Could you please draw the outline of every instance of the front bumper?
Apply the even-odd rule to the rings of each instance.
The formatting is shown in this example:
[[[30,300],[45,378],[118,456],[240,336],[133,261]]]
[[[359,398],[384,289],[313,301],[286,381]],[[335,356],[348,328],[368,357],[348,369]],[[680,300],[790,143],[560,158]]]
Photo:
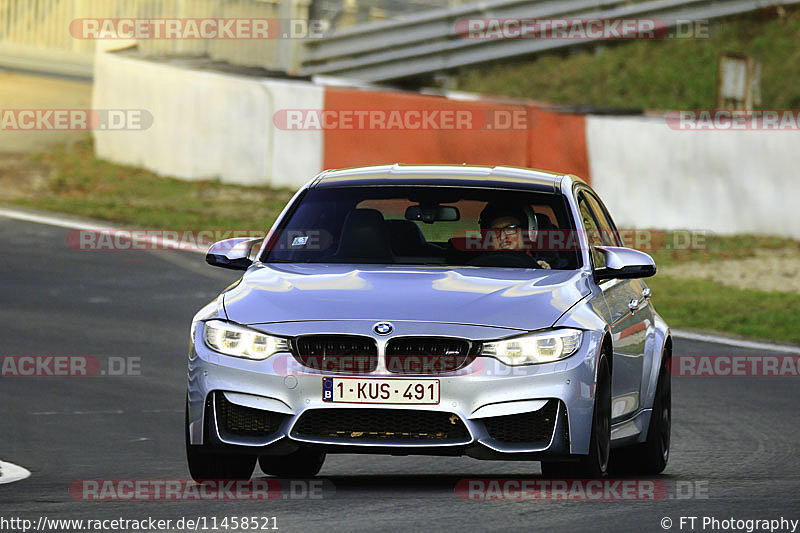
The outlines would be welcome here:
[[[555,458],[588,453],[594,400],[595,366],[601,338],[599,333],[586,331],[580,351],[562,362],[511,368],[492,358],[480,357],[458,372],[436,375],[360,374],[359,378],[435,378],[440,380],[440,400],[438,405],[389,405],[328,403],[322,400],[322,377],[336,374],[324,373],[301,367],[290,354],[276,354],[264,361],[255,361],[222,355],[207,348],[202,341],[202,328],[198,328],[189,359],[188,393],[190,441],[224,451],[266,454],[288,453],[300,446],[318,446],[330,453],[368,453],[440,455],[467,455],[482,459],[520,459]],[[335,439],[328,434],[311,434],[297,426],[304,415],[326,409],[379,410],[399,420],[420,411],[458,417],[453,425],[463,423],[465,432],[443,439],[394,438],[389,434],[377,439],[358,435]],[[246,413],[251,409],[269,413],[269,430],[245,434],[227,432],[219,416],[220,401]],[[549,438],[538,437],[531,441],[513,437],[516,428],[531,421],[550,424]],[[458,334],[475,340],[493,338],[482,327],[468,333],[462,325]],[[443,334],[444,325],[426,324],[431,334]],[[351,329],[360,334],[371,324],[354,324]],[[420,413],[420,420],[430,416]],[[367,411],[352,414],[367,415]],[[447,334],[454,335],[450,326]]]

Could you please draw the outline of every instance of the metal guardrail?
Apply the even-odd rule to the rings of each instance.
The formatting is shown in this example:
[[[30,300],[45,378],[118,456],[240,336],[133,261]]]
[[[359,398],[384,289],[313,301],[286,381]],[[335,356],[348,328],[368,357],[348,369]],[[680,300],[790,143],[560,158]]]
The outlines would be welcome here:
[[[155,56],[203,56],[241,66],[255,66],[302,75],[330,75],[368,82],[385,81],[449,70],[468,65],[549,51],[577,45],[586,45],[590,40],[545,39],[491,40],[466,39],[457,32],[456,24],[460,19],[477,18],[537,19],[583,17],[596,19],[650,17],[663,19],[667,24],[680,20],[711,19],[743,13],[770,6],[800,3],[800,0],[483,0],[447,0],[451,2],[469,2],[454,8],[434,9],[396,19],[367,23],[336,30],[321,39],[273,39],[266,41],[188,40],[154,40],[137,42],[141,54]],[[0,66],[5,66],[88,77],[92,75],[96,41],[76,39],[69,34],[69,23],[76,18],[125,17],[153,18],[168,17],[227,17],[308,18],[309,0],[116,0],[0,0]]]
[[[620,0],[489,0],[454,9],[429,11],[418,15],[396,20],[361,25],[333,32],[322,38],[307,42],[300,73],[304,75],[328,75],[370,82],[386,81],[444,71],[468,65],[533,54],[600,41],[559,39],[503,39],[485,40],[465,38],[459,34],[455,23],[461,19],[477,18],[546,19],[576,17],[599,19],[632,18],[659,18],[669,27],[674,27],[677,21],[709,20],[748,12],[767,7],[800,3],[800,0],[659,0],[635,2]]]

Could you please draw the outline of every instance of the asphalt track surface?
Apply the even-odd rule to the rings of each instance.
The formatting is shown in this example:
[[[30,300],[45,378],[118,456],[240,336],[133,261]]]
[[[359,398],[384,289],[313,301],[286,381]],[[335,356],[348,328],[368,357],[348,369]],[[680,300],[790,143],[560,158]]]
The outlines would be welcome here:
[[[752,519],[800,518],[800,380],[789,377],[731,378],[673,378],[673,444],[669,467],[659,479],[669,487],[671,496],[660,501],[476,502],[459,500],[453,488],[460,479],[489,477],[527,479],[540,477],[538,462],[481,462],[475,459],[330,455],[320,475],[327,483],[321,499],[281,499],[265,502],[80,501],[70,496],[69,485],[80,479],[188,479],[184,455],[183,416],[188,328],[193,313],[236,278],[236,273],[207,267],[201,255],[174,251],[77,251],[66,246],[67,229],[0,218],[1,355],[92,355],[103,361],[109,357],[141,357],[141,376],[0,378],[0,459],[28,468],[33,474],[25,480],[0,485],[0,517],[102,519],[259,516],[275,517],[281,531],[481,531],[485,530],[542,531],[662,531],[661,518],[669,517],[678,531],[680,516]],[[765,353],[711,343],[676,340],[675,354],[752,354]],[[676,498],[701,491],[704,498]]]

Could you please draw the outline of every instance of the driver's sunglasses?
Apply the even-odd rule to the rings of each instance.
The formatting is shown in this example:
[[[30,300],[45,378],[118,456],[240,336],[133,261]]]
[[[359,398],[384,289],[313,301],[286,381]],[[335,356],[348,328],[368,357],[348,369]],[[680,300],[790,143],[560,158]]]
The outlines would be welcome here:
[[[496,228],[495,231],[502,231],[504,234],[509,235],[515,235],[518,230],[522,229],[522,226],[517,224],[510,224],[512,225],[508,225],[501,228]]]

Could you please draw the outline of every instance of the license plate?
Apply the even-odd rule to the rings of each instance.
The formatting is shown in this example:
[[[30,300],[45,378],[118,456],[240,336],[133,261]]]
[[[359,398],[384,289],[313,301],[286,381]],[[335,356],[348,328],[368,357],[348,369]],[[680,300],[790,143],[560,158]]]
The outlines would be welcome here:
[[[323,401],[328,402],[353,403],[388,404],[403,404],[426,405],[438,404],[440,395],[438,379],[403,379],[397,378],[375,379],[345,378],[323,377]]]

